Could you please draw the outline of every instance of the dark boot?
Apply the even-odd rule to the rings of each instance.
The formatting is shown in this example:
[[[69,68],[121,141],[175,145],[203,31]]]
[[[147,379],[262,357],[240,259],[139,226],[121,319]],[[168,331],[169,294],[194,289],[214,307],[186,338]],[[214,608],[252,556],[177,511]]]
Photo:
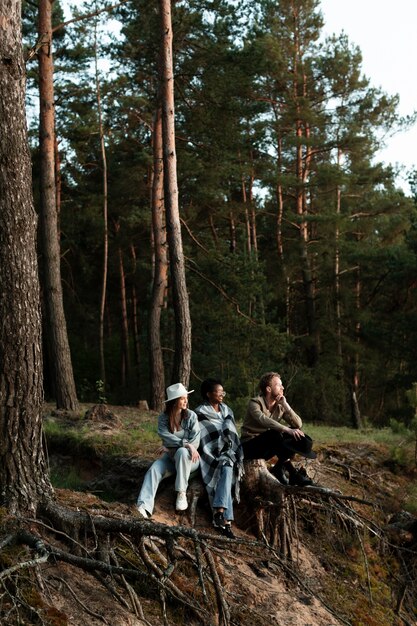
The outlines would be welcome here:
[[[275,465],[272,469],[271,472],[277,479],[280,483],[284,485],[288,485],[289,484],[289,480],[286,474],[285,469],[286,467],[284,463],[277,462]]]
[[[226,524],[223,511],[215,511],[213,517],[213,525],[214,527],[219,529],[224,530]]]
[[[289,485],[304,486],[313,485],[313,481],[305,474],[304,474],[295,468],[290,461],[285,464],[285,468],[287,469],[289,476]]]

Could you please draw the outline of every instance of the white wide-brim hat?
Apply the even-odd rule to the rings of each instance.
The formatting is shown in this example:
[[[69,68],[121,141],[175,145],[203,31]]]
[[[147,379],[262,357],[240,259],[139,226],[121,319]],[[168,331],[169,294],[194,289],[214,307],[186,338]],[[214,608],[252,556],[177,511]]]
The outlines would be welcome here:
[[[182,383],[177,383],[167,387],[166,391],[167,395],[167,399],[164,401],[167,402],[176,399],[180,397],[185,396],[193,392],[195,390],[188,391]]]

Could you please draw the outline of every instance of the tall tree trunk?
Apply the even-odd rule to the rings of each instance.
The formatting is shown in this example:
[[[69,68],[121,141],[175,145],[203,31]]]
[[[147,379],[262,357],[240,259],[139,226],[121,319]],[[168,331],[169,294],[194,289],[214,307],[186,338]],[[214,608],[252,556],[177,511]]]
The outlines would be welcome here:
[[[61,172],[61,164],[59,150],[58,141],[55,133],[54,143],[55,173],[56,202],[57,225],[58,239],[60,241],[60,226],[61,204],[62,181]]]
[[[172,46],[173,40],[171,10],[171,0],[159,0],[161,23],[161,78],[162,115],[165,204],[167,232],[171,273],[173,302],[175,317],[175,349],[172,381],[180,381],[187,386],[189,382],[191,367],[191,320],[189,308],[189,300],[186,283],[185,264],[183,252],[179,211],[176,160],[175,137],[174,85]]]
[[[294,75],[293,92],[296,109],[297,118],[295,122],[295,131],[297,143],[296,154],[296,177],[297,181],[296,196],[296,209],[299,220],[299,237],[300,263],[306,311],[307,326],[310,341],[307,351],[308,364],[312,367],[317,363],[319,351],[319,342],[316,315],[315,292],[313,273],[309,256],[308,247],[309,235],[307,217],[307,206],[306,187],[310,172],[311,150],[308,144],[309,136],[309,127],[302,116],[302,102],[306,96],[306,78],[302,71],[302,52],[299,42],[298,26],[296,26],[294,36]],[[296,7],[294,7],[294,20],[296,25],[299,17]]]
[[[245,218],[246,240],[248,256],[250,258],[252,250],[251,241],[251,236],[250,219],[246,196],[246,189],[245,182],[242,176],[242,194],[243,202],[245,209]]]
[[[286,333],[290,336],[291,328],[291,298],[290,281],[285,261],[283,237],[283,229],[284,203],[283,186],[281,181],[281,177],[283,172],[282,159],[282,139],[280,135],[277,138],[277,155],[278,179],[276,187],[277,209],[276,237],[278,254],[281,264],[285,287]],[[273,109],[276,120],[278,124],[278,113],[275,106]],[[279,285],[279,289],[283,292],[283,285]]]
[[[317,325],[316,321],[315,300],[315,295],[313,275],[308,250],[308,227],[306,219],[307,210],[306,207],[306,199],[303,180],[304,158],[301,145],[297,149],[297,178],[299,182],[296,193],[297,213],[300,219],[299,234],[300,265],[301,269],[305,303],[307,325],[310,342],[307,352],[308,364],[312,367],[317,363],[318,357]],[[296,136],[301,137],[298,131]]]
[[[152,221],[154,252],[155,263],[154,268],[152,295],[149,317],[150,369],[151,387],[150,407],[158,411],[162,410],[165,395],[165,378],[161,339],[161,315],[168,283],[168,260],[166,236],[166,231],[164,221],[164,202],[163,191],[164,187],[163,172],[162,118],[162,111],[159,106],[155,113],[153,132],[153,182],[151,207],[152,205]]]
[[[19,0],[3,0],[0,9],[0,208],[0,427],[0,481],[1,505],[7,507],[12,514],[34,515],[39,500],[52,494],[52,488],[48,478],[42,443],[42,411],[43,395],[40,302],[36,245],[36,217],[33,204],[31,162],[28,146],[25,113],[25,81],[26,71],[23,59],[21,33],[21,4]]]
[[[342,335],[341,312],[341,302],[340,279],[340,251],[339,247],[340,243],[340,233],[339,220],[341,213],[341,188],[338,183],[336,193],[336,218],[335,241],[334,277],[335,297],[336,328],[337,344],[337,353],[339,361],[339,367],[342,367],[343,352],[342,347]],[[341,151],[342,150],[338,149],[337,161],[338,169],[340,169]]]
[[[246,240],[246,244],[248,256],[248,259],[250,259],[252,255],[252,238],[250,216],[248,205],[248,200],[246,188],[246,182],[244,173],[242,172],[241,176],[242,196],[242,201],[245,208],[245,220]],[[255,298],[249,296],[248,301],[248,314],[250,318],[254,315],[255,303]],[[252,277],[253,275],[253,269],[252,271]],[[240,159],[240,153],[239,156]]]
[[[351,398],[352,408],[352,421],[353,427],[359,429],[363,427],[363,423],[360,410],[358,394],[359,393],[360,377],[360,371],[359,350],[361,326],[359,319],[359,315],[361,307],[361,285],[360,268],[356,269],[355,288],[355,304],[356,312],[355,335],[355,341],[358,348],[355,350],[353,371],[352,378],[352,394]]]
[[[139,392],[141,385],[141,377],[140,373],[141,369],[141,358],[140,335],[140,329],[139,306],[137,293],[135,284],[136,270],[136,253],[135,246],[131,243],[130,249],[134,267],[133,274],[134,278],[132,288],[132,322],[134,345],[134,366],[135,364],[137,382]]]
[[[255,179],[253,163],[253,155],[251,150],[250,154],[252,166],[250,176],[247,181],[243,171],[241,175],[242,199],[245,209],[245,220],[248,258],[254,260],[258,261],[258,245],[257,238],[256,215],[253,197],[253,188]],[[260,296],[248,298],[248,314],[251,318],[255,316],[263,323],[265,323],[265,308],[262,294],[258,295]],[[253,268],[251,274],[252,278],[256,277]]]
[[[122,381],[122,387],[126,388],[128,380],[130,383],[131,371],[131,365],[129,343],[128,313],[127,309],[126,282],[122,250],[119,245],[118,250],[119,269],[120,291],[121,315],[122,341],[122,364],[123,362],[122,373],[123,377]]]
[[[256,213],[253,192],[255,180],[255,171],[253,155],[252,149],[250,153],[251,161],[251,172],[249,182],[249,189],[248,198],[250,207],[249,211],[250,229],[251,244],[252,254],[258,263],[259,258],[258,249],[258,242],[256,218]],[[257,299],[257,316],[261,323],[264,324],[266,319],[265,312],[265,304],[262,292]]]
[[[218,237],[212,214],[210,214],[208,219],[209,221],[210,230],[212,235],[213,240],[216,250],[218,247],[219,242],[218,241]]]
[[[98,113],[100,144],[102,163],[103,214],[103,259],[102,282],[100,308],[99,331],[100,369],[100,376],[105,390],[106,383],[106,371],[104,341],[104,332],[106,305],[107,289],[108,259],[108,189],[107,158],[105,144],[101,99],[101,95],[98,64],[97,25],[95,23],[94,30],[95,77],[96,98]]]
[[[230,240],[229,249],[231,253],[235,252],[237,247],[236,232],[236,224],[233,209],[230,209],[229,214],[229,234]]]
[[[77,411],[78,403],[74,379],[64,310],[60,264],[60,247],[59,243],[55,167],[55,135],[52,36],[52,0],[39,0],[39,21],[38,26],[39,36],[44,42],[38,51],[39,65],[40,114],[40,220],[43,257],[43,268],[47,338],[51,360],[50,366],[53,373],[54,391],[58,408]]]

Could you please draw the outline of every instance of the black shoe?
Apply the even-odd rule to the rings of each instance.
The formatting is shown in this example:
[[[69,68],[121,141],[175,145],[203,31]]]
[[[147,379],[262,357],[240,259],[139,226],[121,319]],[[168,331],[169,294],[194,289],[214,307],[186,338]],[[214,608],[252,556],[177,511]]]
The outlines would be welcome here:
[[[216,511],[213,516],[213,526],[220,529],[224,530],[226,525],[226,522],[224,517],[224,513],[221,511]]]
[[[223,529],[222,527],[222,534],[227,537],[227,538],[232,539],[236,538],[233,532],[232,533],[231,524],[226,523],[224,527]]]
[[[290,474],[289,480],[289,484],[295,486],[307,486],[312,485],[314,484],[312,480],[307,476],[296,470]]]
[[[273,467],[271,472],[277,479],[281,484],[286,485],[290,484],[287,476],[285,470],[284,465],[278,463]]]

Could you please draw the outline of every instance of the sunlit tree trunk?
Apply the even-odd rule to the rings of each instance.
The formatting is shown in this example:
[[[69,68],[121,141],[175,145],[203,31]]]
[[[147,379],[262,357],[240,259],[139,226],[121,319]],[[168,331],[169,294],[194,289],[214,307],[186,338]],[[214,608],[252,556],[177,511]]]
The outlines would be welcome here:
[[[62,188],[61,165],[58,142],[57,138],[55,133],[54,146],[55,168],[55,177],[56,199],[57,227],[58,234],[58,238],[60,241],[60,224],[61,204]]]
[[[150,405],[152,409],[159,411],[163,408],[165,393],[165,377],[161,338],[161,316],[167,288],[168,276],[168,260],[166,234],[164,219],[164,196],[162,133],[162,112],[159,106],[155,114],[153,133],[153,182],[151,203],[152,207],[152,220],[154,255],[155,260],[154,267],[152,294],[149,316],[149,328],[151,392]]]
[[[285,262],[283,235],[284,202],[283,187],[281,180],[282,172],[283,168],[282,163],[282,138],[278,135],[277,142],[277,158],[278,180],[275,188],[277,204],[276,238],[277,244],[278,256],[280,261],[282,274],[284,278],[283,284],[279,286],[281,291],[285,290],[286,332],[288,336],[291,331],[291,299],[290,282]],[[274,106],[274,113],[276,121],[278,120],[278,115]]]
[[[296,196],[296,210],[299,220],[299,238],[300,262],[306,311],[307,327],[310,340],[307,352],[308,364],[312,367],[317,363],[319,351],[319,340],[316,315],[314,277],[308,250],[309,234],[307,217],[308,213],[308,206],[306,192],[310,172],[311,150],[309,143],[310,132],[308,123],[303,119],[302,110],[302,103],[306,98],[306,76],[304,75],[301,61],[302,53],[299,40],[298,25],[298,12],[294,7],[294,71],[293,94],[296,112],[295,130],[296,138],[296,177],[297,181]]]
[[[56,151],[55,130],[52,44],[52,4],[50,0],[39,0],[39,18],[38,31],[43,43],[38,52],[39,64],[40,115],[40,219],[43,260],[43,270],[46,319],[46,338],[49,346],[50,368],[53,373],[54,392],[58,408],[73,410],[79,408],[74,380],[63,301],[60,264],[60,252],[58,224],[55,149]]]
[[[26,72],[22,52],[21,29],[21,3],[17,0],[3,0],[0,6],[0,181],[0,426],[0,503],[13,513],[34,515],[39,500],[52,494],[52,488],[47,475],[42,442],[42,411],[43,395],[40,302],[36,245],[36,217],[33,204],[31,162],[28,146],[25,113],[25,80]]]
[[[171,0],[159,0],[161,24],[161,91],[163,143],[164,181],[164,195],[172,288],[172,293],[175,318],[175,349],[172,381],[181,381],[184,385],[188,385],[191,369],[191,322],[185,272],[185,264],[182,243],[178,196],[175,138],[174,84],[173,63],[173,39],[171,9]]]

